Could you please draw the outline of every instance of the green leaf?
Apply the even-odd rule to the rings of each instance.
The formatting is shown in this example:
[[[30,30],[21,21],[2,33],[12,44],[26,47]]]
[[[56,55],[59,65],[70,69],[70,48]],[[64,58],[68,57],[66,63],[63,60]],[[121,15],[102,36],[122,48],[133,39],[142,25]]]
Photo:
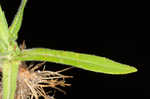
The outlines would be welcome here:
[[[14,19],[10,27],[9,26],[9,31],[11,34],[11,38],[9,39],[13,40],[16,40],[18,37],[18,33],[20,29],[22,22],[24,9],[27,2],[27,0],[22,0],[21,4]]]
[[[22,0],[22,2],[14,19],[9,29],[8,28],[8,27],[4,13],[1,8],[1,5],[0,8],[0,65],[2,65],[2,70],[3,76],[2,80],[3,90],[3,99],[14,99],[15,92],[16,88],[16,80],[18,72],[18,68],[20,61],[12,61],[11,58],[19,53],[19,48],[16,42],[14,41],[17,39],[18,35],[19,34],[17,34],[21,26],[23,14],[24,8],[27,1],[28,0]],[[10,57],[8,56],[12,56]]]
[[[3,53],[7,51],[8,49],[9,41],[8,40],[9,36],[9,32],[8,27],[4,13],[2,10],[1,5],[0,8],[0,53]]]
[[[103,57],[92,55],[78,53],[65,51],[58,50],[46,49],[39,48],[35,48],[33,49],[25,50],[21,52],[20,56],[15,57],[16,60],[25,61],[34,61],[32,60],[39,61],[45,61],[59,63],[70,65],[87,70],[94,71],[94,72],[98,72],[110,74],[126,74],[134,72],[138,71],[137,70],[136,68],[123,64],[119,63]]]
[[[19,63],[21,62],[17,61],[5,61],[3,64],[3,70],[2,68],[3,72],[3,79],[2,77],[3,84],[2,82],[3,86],[3,99],[14,99],[15,92],[16,88],[16,82],[18,71]]]
[[[18,52],[19,54],[19,50],[20,51],[18,46],[16,42],[15,41],[11,41],[10,39],[11,35],[10,35],[7,22],[3,11],[2,10],[1,5],[0,7],[0,57],[4,57],[4,53],[6,55],[13,53],[17,54]]]

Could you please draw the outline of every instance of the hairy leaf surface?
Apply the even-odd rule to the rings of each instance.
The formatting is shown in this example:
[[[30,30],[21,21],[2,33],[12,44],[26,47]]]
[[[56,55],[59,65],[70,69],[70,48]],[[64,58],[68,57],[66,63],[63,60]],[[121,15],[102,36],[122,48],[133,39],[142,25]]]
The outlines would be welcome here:
[[[2,10],[1,6],[0,6],[0,54],[2,53],[5,53],[8,50],[8,45],[9,45],[8,37],[9,38],[9,30],[8,30],[8,27],[4,13]],[[0,56],[1,56],[1,55]]]
[[[3,85],[3,99],[14,99],[14,96],[16,88],[16,80],[18,72],[18,67],[20,62],[16,61],[5,61],[3,65],[3,70],[2,68],[3,72],[3,79],[2,77],[3,83],[2,82]]]
[[[23,16],[24,8],[26,4],[27,0],[22,0],[21,4],[14,19],[10,27],[9,26],[9,30],[11,34],[11,38],[9,39],[16,40],[18,37],[18,33],[20,29],[22,22]]]
[[[138,71],[137,70],[137,69],[128,65],[122,64],[111,60],[104,57],[97,56],[93,55],[84,54],[72,52],[57,50],[47,49],[39,48],[35,48],[33,49],[25,50],[19,55],[21,56],[15,57],[17,60],[26,61],[34,61],[32,60],[41,61],[45,61],[59,63],[73,66],[84,69],[96,72],[98,72],[110,74],[126,74],[134,72]]]

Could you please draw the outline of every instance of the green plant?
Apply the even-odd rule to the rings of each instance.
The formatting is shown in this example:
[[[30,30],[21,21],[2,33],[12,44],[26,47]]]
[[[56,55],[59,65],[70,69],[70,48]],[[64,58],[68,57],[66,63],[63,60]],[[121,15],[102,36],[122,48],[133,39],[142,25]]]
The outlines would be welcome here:
[[[125,74],[132,73],[137,71],[137,69],[131,66],[119,63],[103,57],[92,55],[84,54],[73,52],[58,50],[47,49],[43,48],[39,48],[25,49],[21,50],[18,46],[17,42],[16,41],[18,36],[18,32],[21,26],[24,9],[24,8],[26,4],[27,0],[22,0],[21,4],[17,13],[12,23],[8,28],[8,26],[4,13],[0,5],[0,71],[2,71],[2,76],[3,74],[2,81],[2,86],[3,86],[2,90],[3,99],[14,99],[15,92],[16,88],[16,84],[17,76],[22,74],[21,73],[21,72],[18,73],[19,67],[23,66],[22,65],[22,61],[44,61],[51,62],[60,63],[73,66],[87,70],[103,73],[110,74]],[[64,78],[69,76],[64,76],[57,73],[59,72],[54,72],[58,74],[60,78]],[[40,74],[35,74],[38,75],[42,75],[42,73]],[[38,99],[38,96],[34,98]],[[53,72],[49,72],[49,74],[51,73]]]

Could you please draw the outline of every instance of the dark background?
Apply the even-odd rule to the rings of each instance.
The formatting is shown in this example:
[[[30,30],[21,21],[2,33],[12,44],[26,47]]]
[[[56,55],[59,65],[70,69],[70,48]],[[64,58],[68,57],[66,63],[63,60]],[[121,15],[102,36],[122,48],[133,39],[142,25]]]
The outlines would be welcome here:
[[[140,26],[143,20],[138,20],[140,19],[139,12],[140,10],[138,8],[132,7],[132,3],[127,5],[125,5],[122,3],[114,5],[110,2],[103,3],[83,1],[54,1],[44,0],[44,2],[36,0],[29,0],[25,9],[23,24],[21,29],[19,35],[18,43],[21,44],[24,39],[26,42],[27,48],[40,47],[62,50],[79,52],[83,53],[94,54],[100,56],[107,57],[113,60],[136,67],[139,71],[136,73],[125,75],[109,75],[101,73],[97,73],[75,68],[69,71],[66,71],[65,74],[75,76],[72,80],[67,81],[72,84],[72,87],[64,88],[68,95],[64,95],[58,91],[56,94],[57,99],[83,99],[81,98],[89,99],[93,99],[95,98],[100,99],[104,99],[102,97],[120,98],[124,97],[125,98],[145,97],[149,93],[146,91],[147,85],[147,78],[144,69],[147,65],[148,61],[148,50],[147,46],[148,40],[145,38],[143,41],[142,35],[144,28]],[[21,0],[4,0],[0,0],[0,3],[6,15],[8,23],[10,24],[16,12]],[[49,69],[56,70],[63,69],[69,66],[52,63],[46,63],[48,70]],[[137,37],[139,34],[140,38]]]

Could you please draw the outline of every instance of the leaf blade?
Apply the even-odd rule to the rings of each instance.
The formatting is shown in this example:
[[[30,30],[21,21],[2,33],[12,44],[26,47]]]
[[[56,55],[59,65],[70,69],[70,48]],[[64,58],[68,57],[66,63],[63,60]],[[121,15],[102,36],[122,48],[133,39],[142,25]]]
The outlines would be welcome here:
[[[16,40],[18,37],[18,33],[21,27],[23,16],[25,6],[27,2],[27,0],[22,0],[21,4],[18,10],[16,15],[15,16],[13,21],[10,27],[9,26],[9,31],[11,35],[11,38],[9,39]]]
[[[7,22],[3,11],[2,10],[1,5],[0,8],[0,52],[3,53],[7,51],[8,49],[9,41],[8,43],[9,33]]]
[[[137,70],[137,69],[128,65],[122,64],[111,60],[103,57],[92,55],[78,53],[65,51],[57,50],[45,49],[39,48],[35,48],[33,49],[25,50],[19,55],[21,56],[15,57],[17,60],[26,61],[36,60],[37,61],[47,61],[51,62],[60,63],[68,65],[71,65],[80,68],[96,72],[98,72],[110,74],[126,74],[134,72],[138,71]]]
[[[12,62],[8,61],[5,61],[2,68],[3,68],[2,71],[3,75],[2,79],[3,85],[3,99],[14,99],[16,87],[16,82],[18,71],[19,63],[21,62],[17,61],[10,61]]]

